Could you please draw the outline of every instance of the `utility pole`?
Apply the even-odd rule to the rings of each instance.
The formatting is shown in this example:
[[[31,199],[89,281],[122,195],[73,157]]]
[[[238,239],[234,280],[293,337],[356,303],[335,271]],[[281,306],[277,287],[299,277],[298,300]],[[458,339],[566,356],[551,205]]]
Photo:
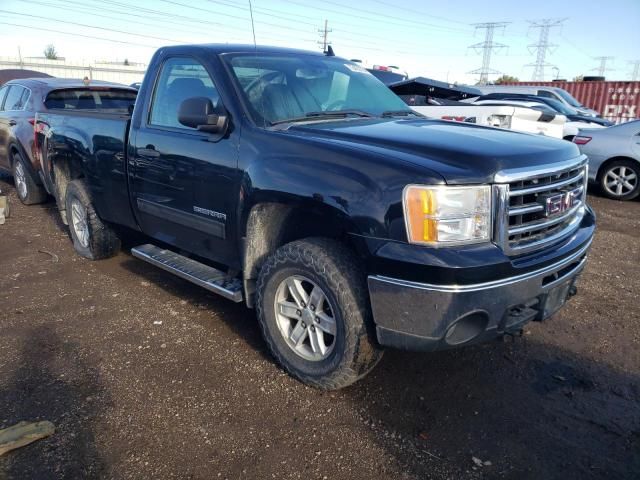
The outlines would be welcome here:
[[[592,69],[592,71],[596,71],[598,72],[598,76],[605,76],[606,71],[610,71],[614,69],[610,68],[607,68],[607,64],[609,61],[614,59],[616,57],[610,56],[601,56],[599,57],[593,57],[594,60],[596,60],[600,61],[600,65],[597,67]]]
[[[631,81],[635,81],[640,80],[640,60],[636,60],[634,61],[630,61],[629,63],[634,66],[632,72],[631,77]]]
[[[317,43],[322,47],[322,51],[325,52],[327,51],[327,47],[332,43],[328,41],[328,35],[332,30],[328,28],[328,21],[329,20],[325,19],[324,24],[324,28],[318,30],[321,40]]]
[[[544,81],[545,73],[545,67],[554,67],[556,66],[546,62],[546,54],[555,50],[557,45],[549,42],[549,36],[552,28],[560,26],[567,18],[558,19],[546,18],[534,21],[528,21],[531,25],[530,29],[540,29],[538,43],[528,45],[529,53],[536,53],[536,59],[535,63],[524,65],[528,67],[534,67],[532,77],[532,81]]]
[[[510,22],[489,22],[485,23],[471,24],[476,27],[476,31],[481,30],[485,30],[485,37],[484,41],[470,46],[467,48],[471,48],[479,54],[482,50],[482,66],[478,69],[474,70],[468,73],[475,74],[479,74],[479,84],[484,85],[488,83],[488,76],[491,74],[500,74],[501,72],[490,68],[490,64],[492,52],[501,50],[507,47],[507,45],[494,42],[493,40],[496,29],[502,29],[503,32],[505,28]]]

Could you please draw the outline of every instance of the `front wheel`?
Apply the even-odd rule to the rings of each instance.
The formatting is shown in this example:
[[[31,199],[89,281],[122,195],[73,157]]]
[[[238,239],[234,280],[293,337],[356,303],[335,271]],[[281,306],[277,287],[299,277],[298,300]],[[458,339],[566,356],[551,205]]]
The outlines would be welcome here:
[[[600,185],[604,194],[610,198],[618,200],[631,200],[640,195],[640,163],[631,160],[621,159],[612,162],[606,166],[600,175]]]
[[[89,192],[83,180],[73,180],[68,185],[66,191],[65,204],[67,219],[75,250],[82,256],[92,260],[96,260],[111,257],[119,251],[120,241],[111,227],[103,222],[98,216],[93,206]]]
[[[269,257],[261,269],[257,286],[257,313],[263,335],[272,354],[288,373],[309,385],[323,389],[338,389],[351,384],[367,374],[376,364],[382,356],[382,351],[375,341],[364,273],[354,257],[343,245],[328,239],[314,238],[293,242],[282,247]]]

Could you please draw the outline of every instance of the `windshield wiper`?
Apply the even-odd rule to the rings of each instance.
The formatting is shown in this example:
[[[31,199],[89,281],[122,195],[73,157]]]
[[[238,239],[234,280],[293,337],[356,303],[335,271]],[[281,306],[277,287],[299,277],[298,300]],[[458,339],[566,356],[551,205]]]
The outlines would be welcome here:
[[[424,117],[424,115],[418,113],[411,110],[396,110],[398,111],[388,110],[390,111],[386,111],[382,112],[381,117],[385,117],[406,116],[411,115],[418,117]]]
[[[324,111],[314,111],[308,112],[303,116],[290,118],[271,122],[272,125],[287,123],[310,121],[327,118],[346,118],[350,116],[353,116],[365,118],[370,118],[375,116],[373,114],[360,110],[344,109],[346,110]]]

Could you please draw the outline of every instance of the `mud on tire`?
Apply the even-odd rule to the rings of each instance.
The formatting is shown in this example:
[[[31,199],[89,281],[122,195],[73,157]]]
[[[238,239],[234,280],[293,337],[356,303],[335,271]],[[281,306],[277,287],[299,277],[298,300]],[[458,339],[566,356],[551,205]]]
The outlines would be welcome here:
[[[366,285],[366,276],[353,254],[343,245],[333,240],[322,238],[309,238],[284,245],[269,257],[260,270],[257,285],[257,314],[262,333],[271,353],[287,372],[308,385],[327,390],[346,387],[366,375],[379,362],[383,352],[376,341]],[[276,295],[279,285],[292,276],[303,276],[322,289],[331,307],[336,329],[333,347],[327,357],[316,362],[302,357],[289,345],[277,322]]]
[[[66,190],[65,205],[68,224],[75,249],[81,256],[93,260],[97,260],[107,258],[117,254],[120,248],[120,241],[113,229],[99,218],[93,206],[89,192],[83,180],[78,179],[69,182]],[[86,236],[81,233],[86,227]]]

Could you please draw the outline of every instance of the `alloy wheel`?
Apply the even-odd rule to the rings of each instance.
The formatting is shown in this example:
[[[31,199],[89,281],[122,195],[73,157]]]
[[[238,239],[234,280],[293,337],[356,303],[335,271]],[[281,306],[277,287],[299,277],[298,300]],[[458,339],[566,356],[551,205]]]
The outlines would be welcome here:
[[[23,165],[20,161],[17,161],[15,165],[15,184],[19,195],[21,199],[26,198],[28,193],[26,176]]]
[[[638,184],[638,173],[631,168],[626,166],[615,166],[606,172],[603,184],[604,188],[612,195],[620,197],[628,194],[636,188]]]
[[[299,356],[309,361],[322,361],[330,355],[335,345],[337,332],[334,310],[327,296],[320,286],[304,276],[298,275],[292,275],[283,280],[277,288],[274,305],[276,319],[279,331],[288,346]]]
[[[74,198],[71,203],[72,228],[73,228],[79,242],[83,248],[88,248],[89,244],[89,231],[87,219],[87,213],[85,207],[80,202],[80,201]]]

